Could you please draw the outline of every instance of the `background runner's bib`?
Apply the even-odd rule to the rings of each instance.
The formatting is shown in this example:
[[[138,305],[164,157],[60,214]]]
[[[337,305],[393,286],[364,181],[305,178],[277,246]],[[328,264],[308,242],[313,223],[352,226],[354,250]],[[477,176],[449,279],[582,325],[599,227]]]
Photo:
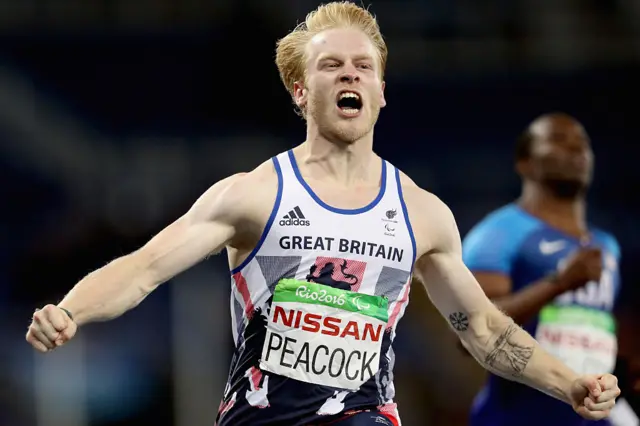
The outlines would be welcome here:
[[[260,369],[305,382],[355,391],[378,372],[383,334],[388,320],[388,300],[383,297],[361,294],[314,283],[284,279],[275,288],[260,365]]]
[[[542,347],[564,362],[579,374],[597,374],[607,372],[613,372],[615,366],[617,354],[617,343],[615,331],[615,321],[612,315],[608,312],[576,306],[565,306],[549,305],[540,312],[539,323],[536,333],[536,339]]]

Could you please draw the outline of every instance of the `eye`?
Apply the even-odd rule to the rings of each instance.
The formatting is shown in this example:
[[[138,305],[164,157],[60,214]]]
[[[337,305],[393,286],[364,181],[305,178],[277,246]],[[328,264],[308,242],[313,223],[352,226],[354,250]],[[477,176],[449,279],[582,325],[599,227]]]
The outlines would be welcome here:
[[[331,63],[327,64],[327,67],[330,68],[336,68],[340,65],[339,64],[334,62],[335,63]]]
[[[357,66],[360,68],[363,69],[372,69],[372,66],[369,64],[361,64]]]

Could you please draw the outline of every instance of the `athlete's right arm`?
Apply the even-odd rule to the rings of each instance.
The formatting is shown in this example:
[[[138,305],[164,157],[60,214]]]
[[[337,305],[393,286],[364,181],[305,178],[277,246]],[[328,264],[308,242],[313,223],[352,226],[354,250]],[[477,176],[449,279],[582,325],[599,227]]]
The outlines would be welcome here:
[[[234,175],[215,184],[204,193],[194,204],[187,213],[161,231],[141,248],[129,254],[114,260],[105,266],[89,274],[72,289],[59,305],[72,313],[76,323],[80,325],[88,322],[106,320],[117,317],[138,304],[151,292],[161,284],[194,265],[206,257],[222,250],[235,234],[235,222],[233,200],[239,187],[238,182],[243,175]]]
[[[36,312],[26,339],[37,349],[45,351],[61,344],[73,336],[78,325],[115,318],[138,305],[142,300],[161,284],[210,255],[219,252],[234,237],[239,209],[237,202],[241,192],[243,175],[234,175],[215,184],[198,199],[187,213],[165,228],[140,249],[114,260],[105,266],[89,274],[75,285],[58,306],[50,305]],[[63,308],[72,314],[73,322],[66,317],[59,308]],[[67,330],[70,324],[73,329]]]

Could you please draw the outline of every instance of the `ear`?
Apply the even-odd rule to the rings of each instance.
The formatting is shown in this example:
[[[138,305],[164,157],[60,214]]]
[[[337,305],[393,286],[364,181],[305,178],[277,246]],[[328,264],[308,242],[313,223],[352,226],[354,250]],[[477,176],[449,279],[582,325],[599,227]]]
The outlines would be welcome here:
[[[294,101],[298,108],[302,109],[306,106],[308,99],[308,90],[304,86],[304,82],[295,82],[293,89],[293,95]]]
[[[381,108],[386,106],[386,101],[384,92],[386,85],[387,84],[383,81],[381,85],[380,94],[380,106]]]

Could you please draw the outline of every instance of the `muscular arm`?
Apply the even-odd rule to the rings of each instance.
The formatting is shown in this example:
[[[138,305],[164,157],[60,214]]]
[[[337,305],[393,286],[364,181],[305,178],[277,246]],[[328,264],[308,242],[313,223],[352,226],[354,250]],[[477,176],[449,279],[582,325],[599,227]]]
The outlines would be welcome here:
[[[237,193],[238,180],[242,179],[241,175],[236,175],[217,183],[201,196],[186,214],[164,229],[139,250],[114,260],[105,266],[89,274],[79,282],[74,287],[61,302],[59,306],[72,312],[75,321],[78,325],[94,321],[102,321],[114,318],[135,307],[159,285],[192,266],[207,256],[219,252],[234,235],[235,230],[229,201],[235,184]]]
[[[553,277],[546,277],[530,284],[516,292],[511,293],[511,282],[509,277],[499,273],[478,272],[474,274],[485,293],[499,308],[514,320],[517,324],[524,324],[537,315],[540,310],[558,296],[564,292],[563,287],[556,282]]]
[[[459,233],[451,212],[441,201],[430,195],[419,210],[432,212],[428,225],[416,227],[418,237],[431,242],[416,264],[416,274],[424,284],[433,303],[454,329],[465,347],[484,368],[507,379],[523,383],[568,403],[571,386],[577,375],[561,362],[544,351],[529,334],[515,324],[512,319],[505,315],[489,300],[472,274],[463,263]]]

